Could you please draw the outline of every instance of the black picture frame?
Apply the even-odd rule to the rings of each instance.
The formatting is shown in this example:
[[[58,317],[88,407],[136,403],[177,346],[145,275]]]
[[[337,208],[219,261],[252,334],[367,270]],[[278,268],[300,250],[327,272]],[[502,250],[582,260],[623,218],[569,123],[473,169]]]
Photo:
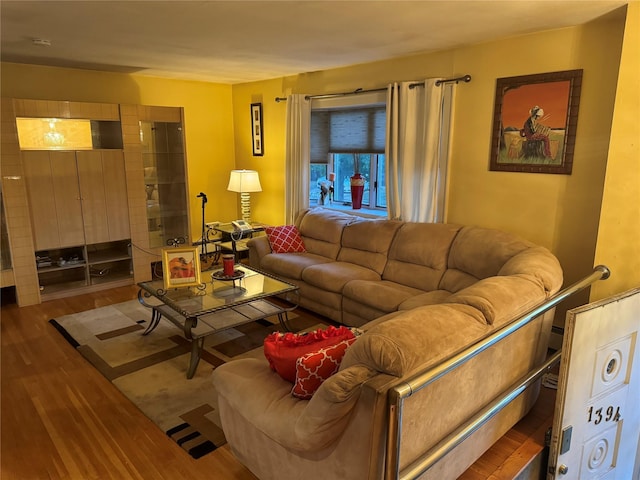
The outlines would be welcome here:
[[[252,143],[253,156],[264,156],[264,137],[263,133],[262,110],[262,103],[251,103],[251,121]]]
[[[580,69],[497,79],[495,97],[491,146],[490,171],[496,171],[560,174],[571,174],[572,168],[583,70]]]

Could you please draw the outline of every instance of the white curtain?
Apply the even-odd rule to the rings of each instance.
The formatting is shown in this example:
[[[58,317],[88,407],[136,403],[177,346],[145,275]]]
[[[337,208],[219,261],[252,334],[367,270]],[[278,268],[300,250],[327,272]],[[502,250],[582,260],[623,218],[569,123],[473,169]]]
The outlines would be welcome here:
[[[444,218],[444,209],[452,90],[447,82],[436,87],[436,79],[428,79],[418,86],[410,87],[414,82],[406,82],[390,84],[387,92],[387,122],[386,149],[387,171],[387,200],[389,218],[418,222],[442,222]]]
[[[310,156],[310,122],[311,114],[310,101],[305,99],[305,95],[297,94],[287,96],[286,131],[285,214],[286,224],[293,224],[295,218],[299,211],[309,206]]]

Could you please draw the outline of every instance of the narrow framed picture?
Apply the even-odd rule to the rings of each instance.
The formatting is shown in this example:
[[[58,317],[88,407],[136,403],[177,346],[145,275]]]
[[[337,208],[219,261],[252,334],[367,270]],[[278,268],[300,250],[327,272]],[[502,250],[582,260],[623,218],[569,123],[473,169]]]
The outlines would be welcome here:
[[[199,259],[199,255],[197,247],[172,247],[162,249],[163,277],[165,290],[182,287],[201,286],[201,276]]]
[[[251,118],[253,156],[264,156],[263,126],[262,117],[262,103],[251,103]]]
[[[562,174],[571,174],[572,169],[583,69],[496,79],[496,87],[491,147],[490,170],[497,171]]]

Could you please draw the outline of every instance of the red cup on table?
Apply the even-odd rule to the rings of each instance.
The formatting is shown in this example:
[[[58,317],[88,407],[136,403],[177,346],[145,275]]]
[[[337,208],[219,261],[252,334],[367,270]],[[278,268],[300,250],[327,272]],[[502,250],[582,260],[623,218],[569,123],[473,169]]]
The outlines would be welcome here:
[[[225,276],[233,276],[234,274],[234,270],[235,262],[234,255],[230,254],[226,254],[222,256],[223,258],[223,272]]]

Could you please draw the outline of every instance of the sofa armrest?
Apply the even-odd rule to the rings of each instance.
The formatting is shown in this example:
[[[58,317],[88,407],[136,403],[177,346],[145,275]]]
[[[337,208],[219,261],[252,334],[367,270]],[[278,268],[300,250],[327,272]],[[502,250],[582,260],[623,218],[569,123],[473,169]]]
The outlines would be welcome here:
[[[270,244],[267,235],[262,235],[264,236],[255,237],[248,240],[247,245],[249,249],[249,261],[251,266],[256,268],[260,268],[262,259],[264,256],[272,252]]]
[[[213,373],[213,382],[219,395],[223,397],[247,420],[263,433],[285,447],[298,451],[314,451],[331,445],[344,430],[358,401],[362,385],[378,373],[374,370],[361,366],[355,366],[337,373],[325,381],[310,400],[300,400],[291,395],[291,384],[269,369],[265,360],[249,358],[233,361],[216,368]]]

